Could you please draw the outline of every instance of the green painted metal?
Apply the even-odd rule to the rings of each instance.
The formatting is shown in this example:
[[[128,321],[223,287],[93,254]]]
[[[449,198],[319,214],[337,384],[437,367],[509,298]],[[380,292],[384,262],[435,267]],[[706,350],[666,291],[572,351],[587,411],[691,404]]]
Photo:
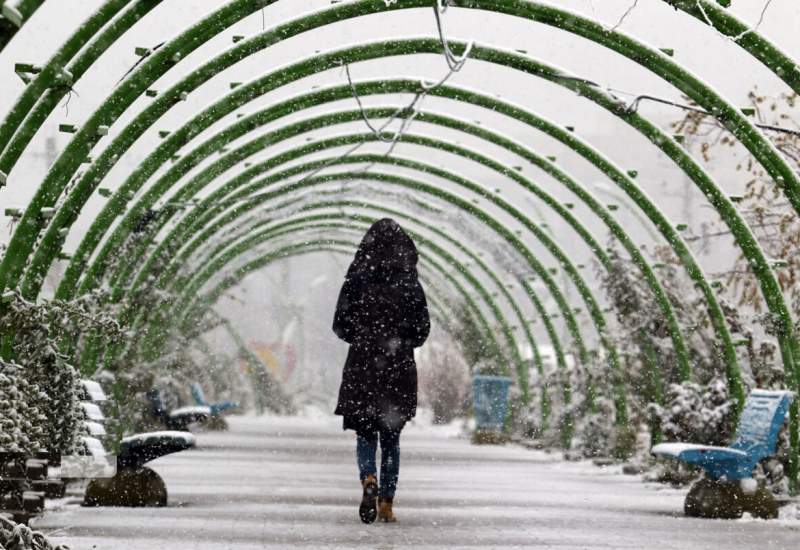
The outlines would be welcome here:
[[[568,145],[600,169],[622,188],[656,225],[683,263],[689,275],[704,294],[709,305],[709,314],[720,342],[725,361],[731,394],[743,401],[744,395],[734,349],[725,322],[724,317],[711,288],[688,248],[669,222],[631,179],[600,154],[563,129],[522,109],[477,93],[445,87],[432,91],[433,95],[448,94],[447,96],[470,102],[528,123]],[[308,94],[274,106],[244,118],[219,134],[219,139],[210,140],[185,157],[186,164],[179,163],[171,169],[169,178],[176,178],[196,164],[202,150],[216,152],[226,143],[241,136],[244,132],[273,120],[272,111],[285,112],[294,112],[310,104],[316,105],[323,100],[331,101],[351,96],[350,87],[343,86]],[[376,93],[416,92],[418,83],[406,80],[360,83],[356,84],[358,95],[363,96]],[[133,193],[136,189],[127,187],[127,182],[123,187],[127,193]],[[469,132],[476,126],[466,124],[462,129]],[[109,246],[106,250],[113,250],[115,246]]]
[[[77,81],[102,53],[137,22],[159,4],[162,0],[109,0],[83,23],[77,30],[42,67],[42,71],[28,84],[0,126],[0,171],[10,175],[14,166],[34,135],[60,101],[69,91],[69,84],[57,79],[63,68],[68,71],[73,81]],[[113,18],[112,23],[96,37],[92,39]],[[133,4],[123,14],[117,15],[128,4]],[[80,56],[70,62],[80,50]]]
[[[519,355],[519,348],[514,335],[504,315],[482,283],[460,262],[445,250],[416,232],[407,228],[413,239],[421,245],[420,258],[423,264],[439,272],[467,302],[479,318],[482,326],[489,336],[494,355],[500,363],[503,374],[508,374],[507,360],[516,367],[517,381],[522,393],[523,403],[528,403],[527,372],[528,367]],[[180,295],[167,318],[178,318],[178,326],[184,326],[195,301],[200,294],[201,289],[234,259],[250,251],[259,244],[266,243],[281,235],[295,234],[299,226],[305,229],[312,227],[317,230],[356,229],[360,237],[370,226],[364,224],[362,219],[358,224],[355,219],[348,223],[311,223],[325,220],[328,216],[322,215],[312,215],[301,218],[282,222],[260,234],[253,235],[233,245],[219,256],[193,273],[180,288],[169,287]],[[491,326],[460,281],[456,278],[435,259],[434,255],[457,269],[459,273],[480,296],[482,300],[489,308],[495,320],[499,324],[507,345],[505,351],[494,338]],[[147,330],[144,335],[158,335],[157,331]],[[142,341],[147,345],[147,336]],[[506,358],[506,353],[510,353],[511,358]]]
[[[529,5],[528,6],[524,6],[525,9],[531,9],[535,10],[540,8],[542,7],[538,7]],[[478,6],[472,5],[474,3],[466,3],[465,2],[464,7],[476,7]],[[549,15],[551,15],[552,14],[545,9],[545,13],[548,14],[544,17],[545,21]],[[498,6],[494,6],[490,8],[493,9],[498,9],[498,11],[503,11],[501,8],[500,10]],[[413,7],[410,2],[408,5],[404,5],[404,7]],[[526,16],[534,18],[531,13],[527,13],[527,15]],[[572,32],[576,32],[576,30],[572,28],[569,29]],[[491,2],[487,2],[487,4],[494,4]],[[509,2],[506,4],[511,4],[515,2]],[[515,13],[515,15],[520,15],[519,13]],[[321,15],[322,14],[318,14],[314,17]],[[520,8],[519,4],[516,8]],[[570,21],[570,23],[574,23],[574,21]],[[368,4],[368,1],[363,4]],[[616,36],[616,33],[609,33],[611,34],[615,34]],[[560,26],[557,23],[556,26]],[[586,21],[590,24],[591,22]],[[514,4],[518,4],[520,3],[516,3]],[[466,5],[469,4],[471,5]],[[666,60],[661,60],[664,61]]]
[[[564,185],[603,221],[613,235],[621,242],[643,274],[663,311],[678,358],[681,379],[688,379],[691,371],[684,341],[670,302],[652,270],[636,245],[601,203],[597,201],[572,178],[549,161],[517,143],[499,134],[460,120],[422,111],[415,120],[466,132],[508,150],[532,163]],[[208,166],[186,186],[193,190],[189,193],[178,192],[177,201],[187,200],[195,193],[222,173],[262,149],[277,144],[277,135],[284,139],[298,135],[300,131],[309,131],[338,124],[360,120],[363,114],[372,120],[390,117],[397,109],[387,107],[362,111],[336,112],[294,123],[288,127],[275,130],[239,147]],[[447,142],[418,136],[409,136],[401,141],[448,152],[489,168],[508,178],[543,201],[572,227],[604,267],[609,268],[609,259],[603,247],[579,221],[555,198],[515,170],[494,161],[485,156]],[[233,139],[240,137],[240,132],[222,132],[224,139],[212,138],[198,148],[208,152],[218,150]],[[161,189],[160,182],[169,182],[186,171],[187,166],[176,165],[150,189]],[[357,144],[366,135],[345,141],[323,142],[312,146],[316,152],[326,146]],[[274,166],[271,162],[251,168],[239,178],[241,182]],[[98,258],[106,258],[119,245],[124,234],[120,232],[120,238],[109,240]],[[434,168],[426,165],[404,163],[403,166],[439,175]],[[134,253],[128,262],[129,266],[138,265],[138,255]],[[141,209],[133,208],[127,216],[133,221]],[[187,157],[193,160],[186,165],[192,166],[201,160],[191,153]],[[253,120],[243,120],[240,124],[249,129],[253,127]],[[740,378],[734,377],[731,386],[741,385]],[[539,240],[545,233],[538,230],[536,235]],[[739,375],[736,365],[731,371]],[[91,287],[83,286],[81,293]],[[382,162],[393,162],[390,157]],[[120,228],[128,226],[124,221]],[[165,219],[158,226],[163,227]]]
[[[249,271],[238,269],[240,280],[248,274],[263,268],[271,262],[306,254],[310,254],[322,252],[335,253],[347,256],[352,256],[353,248],[340,248],[324,238],[313,242],[289,245],[282,247],[279,252],[271,253],[266,257],[262,255],[258,260],[265,262],[260,265],[254,265],[254,261],[249,263]],[[446,307],[439,303],[435,293],[428,292],[427,297],[436,314],[442,316],[441,323],[443,327],[448,325],[445,313]],[[428,288],[432,287],[432,281],[428,280],[421,273],[420,278],[424,286]],[[205,307],[210,307],[214,300],[204,299]],[[221,297],[227,289],[223,289],[216,294]],[[232,279],[228,279],[233,287]],[[200,304],[197,309],[201,308]]]
[[[420,227],[436,236],[436,240],[446,242],[475,263],[489,278],[512,310],[526,339],[532,348],[534,364],[541,375],[545,374],[535,340],[528,324],[521,310],[507,288],[492,269],[476,254],[466,246],[439,229],[399,211],[366,202],[329,201],[301,207],[299,212],[304,213],[326,208],[337,208],[339,212],[304,218],[308,220],[351,220],[369,224],[379,219],[374,216],[370,217],[355,213],[344,215],[340,211],[345,207],[350,207],[358,211],[367,208]],[[223,252],[246,242],[261,244],[261,239],[275,231],[275,227],[269,227],[263,231],[260,227],[251,227],[244,236],[236,235],[217,246],[213,252],[198,264],[205,266],[215,264]],[[161,287],[163,283],[170,283],[165,289],[169,292],[190,284],[184,277],[180,277],[170,266],[187,267],[187,262],[173,262],[164,269],[164,274],[171,273],[168,277],[160,276],[156,286]],[[432,240],[422,236],[419,232],[408,229],[415,241],[430,248],[438,256],[451,265],[455,264],[455,258],[448,254]],[[528,403],[527,364],[517,353],[516,357],[518,382],[523,394],[523,402]],[[465,271],[469,280],[475,278],[463,264],[459,264],[457,268]],[[545,405],[542,422],[546,426],[548,411]],[[501,326],[508,327],[504,315],[500,314]],[[543,403],[549,402],[544,388],[542,397]],[[483,298],[489,295],[482,293]]]
[[[18,31],[28,20],[41,5],[45,0],[20,0],[14,7],[18,12],[22,19],[20,27],[7,18],[0,18],[0,53],[4,49],[7,44],[11,41]],[[11,1],[0,2],[0,6],[7,4],[11,5]]]
[[[406,187],[438,197],[471,214],[484,223],[520,253],[553,295],[559,308],[576,343],[581,359],[588,357],[572,309],[566,302],[557,285],[547,270],[515,235],[472,203],[453,195],[445,190],[413,180],[383,174],[345,173],[307,179],[299,183],[290,184],[280,189],[254,196],[246,202],[237,205],[236,210],[226,219],[220,220],[199,239],[206,239],[216,231],[217,227],[236,219],[249,210],[273,198],[284,196],[290,191],[306,188],[330,181],[345,181],[353,179],[368,179]],[[344,163],[380,160],[378,156],[363,156],[344,159],[330,159],[320,160],[302,167],[295,167],[273,175],[254,185],[266,187],[269,183],[281,181],[324,164],[332,165],[334,160]],[[531,230],[534,225],[517,211],[496,196],[489,199]],[[614,387],[615,400],[618,405],[622,422],[627,411],[624,387]],[[600,311],[586,285],[577,289],[588,294],[582,296],[590,313]],[[602,324],[602,314],[596,314],[591,316],[595,325]],[[480,188],[469,182],[460,181],[461,186],[474,185],[476,192],[481,192]],[[444,174],[459,181],[458,176]]]
[[[775,169],[779,169],[780,167],[780,163],[778,163],[774,165],[778,168]],[[530,6],[526,6],[526,8],[530,8]],[[6,256],[13,256],[10,254]],[[501,9],[500,11],[502,11]],[[556,26],[558,26],[557,24]],[[769,170],[769,167],[768,168]]]
[[[253,176],[250,172],[244,180],[237,178],[211,194],[194,208],[161,242],[157,247],[148,254],[148,258],[140,272],[134,287],[150,272],[155,260],[160,256],[170,257],[177,252],[177,247],[174,243],[175,239],[184,239],[194,231],[204,230],[197,243],[211,235],[223,224],[235,220],[245,211],[243,206],[237,207],[236,211],[221,221],[210,225],[215,215],[221,211],[220,202],[224,203],[228,198],[228,193],[236,189]],[[305,146],[296,152],[291,152],[280,155],[273,161],[264,162],[263,166],[277,166],[296,157],[298,153],[306,153],[314,151],[323,146],[327,147],[334,146],[338,142],[322,142],[324,143]],[[256,184],[236,194],[233,198],[244,198],[254,189],[262,188],[262,184]],[[169,211],[164,216],[152,230],[156,232],[167,223]],[[133,253],[131,257],[133,264],[141,264],[139,254]],[[122,284],[125,278],[114,279],[114,286]],[[562,312],[568,317],[570,308],[566,307]],[[445,177],[456,177],[451,174],[443,173]],[[142,252],[146,244],[142,243]],[[207,209],[208,213],[201,216]],[[480,187],[473,184],[474,188]],[[258,170],[263,171],[264,167]]]
[[[530,325],[515,300],[493,270],[467,246],[436,227],[425,223],[416,217],[359,198],[358,202],[341,200],[311,203],[298,206],[297,213],[312,212],[320,209],[331,208],[340,212],[347,207],[357,211],[365,209],[374,210],[388,216],[413,223],[433,233],[440,239],[459,249],[480,267],[493,281],[513,310],[532,349],[534,366],[541,377],[546,375],[539,350],[530,329]],[[211,235],[194,239],[177,254],[163,270],[157,283],[160,288],[161,282],[182,280],[177,273],[181,269],[188,269],[191,264],[206,265],[233,241],[247,235],[252,235],[274,222],[271,218],[246,226],[241,226],[238,233],[224,235],[228,240],[214,246],[207,254],[192,261],[191,257],[201,246],[210,244]],[[559,337],[546,310],[533,289],[527,286],[523,280],[518,281],[542,320],[555,353],[557,364],[562,370],[567,368]],[[541,398],[542,429],[547,428],[550,411],[550,401],[546,386],[542,388]],[[136,280],[129,291],[134,293],[136,286],[142,281],[141,276]],[[565,388],[565,403],[569,404],[570,388]],[[279,211],[282,205],[261,212],[263,213]],[[565,432],[564,442],[571,440],[572,432]],[[358,214],[349,214],[353,218],[357,218]]]
[[[358,213],[365,209],[417,226],[434,235],[437,241],[445,242],[466,256],[493,282],[496,289],[504,298],[513,312],[528,343],[532,349],[534,366],[540,374],[544,374],[544,369],[535,339],[522,311],[516,301],[495,271],[477,254],[468,246],[437,227],[423,221],[417,217],[386,206],[365,200],[360,199],[356,201],[338,200],[318,201],[298,207],[297,214],[329,209],[334,209],[337,213],[328,215],[326,219],[350,219],[370,223],[380,218],[376,216],[369,217]],[[189,249],[185,249],[168,264],[164,268],[156,283],[158,287],[171,289],[182,285],[183,277],[179,275],[179,271],[192,270],[191,264],[206,265],[234,243],[262,233],[265,228],[273,229],[274,219],[269,219],[249,226],[238,233],[224,236],[222,241],[210,249],[208,254],[192,262]],[[345,209],[352,210],[346,217],[341,214]],[[423,238],[421,242],[432,242],[430,238]],[[131,286],[130,291],[135,291],[135,287]],[[197,250],[196,246],[190,250]],[[387,195],[386,200],[391,200]],[[458,269],[464,269],[463,265]]]
[[[192,279],[191,287],[193,292],[188,292],[188,287],[181,289],[178,302],[172,312],[166,316],[185,328],[194,317],[192,310],[197,308],[197,302],[209,303],[218,299],[222,292],[238,283],[243,276],[253,271],[251,261],[244,269],[240,267],[234,270],[235,275],[226,275],[210,294],[211,299],[201,297],[196,293],[221,269],[225,268],[231,259],[248,250],[245,246],[243,249],[234,251],[229,258],[220,258],[215,264],[207,266]],[[423,251],[420,256],[423,266],[436,271],[448,281],[465,302],[474,315],[485,332],[504,373],[507,373],[507,366],[503,358],[503,352],[496,340],[490,326],[483,313],[467,291],[455,277]],[[350,254],[357,246],[358,242],[344,241],[330,238],[306,240],[302,242],[275,250],[261,257],[278,258],[285,257],[287,250],[291,251],[301,249],[315,244],[350,246]],[[143,346],[146,348],[144,358],[152,360],[158,357],[157,347],[160,341],[158,338],[152,339],[146,337]],[[271,234],[272,238],[295,235],[301,230],[310,228],[301,226],[300,228],[284,228]],[[331,230],[333,225],[326,226],[318,225],[311,228]],[[258,264],[257,270],[264,264]],[[467,272],[460,271],[462,275]]]
[[[173,262],[172,267],[168,266],[164,269],[163,274],[168,276],[162,278],[165,280],[174,280],[175,270],[175,266],[179,266],[183,263],[180,259],[178,262]],[[138,280],[141,282],[141,279]],[[556,344],[557,350],[558,348]],[[541,312],[544,313],[546,312]]]
[[[490,10],[528,18],[578,34],[630,57],[679,87],[684,93],[702,96],[700,104],[710,109],[740,138],[778,183],[784,186],[788,198],[797,209],[798,203],[798,185],[797,178],[770,145],[734,107],[726,104],[706,86],[665,58],[660,60],[657,53],[618,33],[609,33],[585,19],[549,6],[518,0],[472,0],[455,3],[461,7]],[[796,387],[797,379],[793,356],[798,351],[791,318],[768,266],[761,265],[763,256],[755,241],[740,243],[747,257],[756,256],[755,268],[768,306],[780,322],[779,341],[790,387]],[[203,33],[211,33],[227,17],[234,21],[235,15],[225,7],[179,38],[198,35],[196,42],[201,42]],[[1,286],[15,286],[6,280],[6,267],[17,269],[15,262],[26,262],[27,255],[19,261],[19,255],[11,252],[23,252],[25,242],[11,242],[18,247],[10,250],[4,259],[0,275]],[[36,216],[38,209],[45,205],[50,196],[45,193],[34,209],[26,212],[27,220],[23,220],[21,240],[29,233],[38,233]],[[351,5],[374,11],[385,11],[378,1],[362,1]],[[428,5],[419,0],[406,0],[398,9]],[[233,3],[240,9],[253,8],[256,3],[241,1]],[[729,207],[733,210],[732,205],[722,203],[721,208]],[[791,468],[796,478],[796,462]],[[81,152],[76,146],[70,153]],[[266,2],[259,2],[256,7],[261,7]],[[796,425],[792,437],[796,440]],[[65,160],[62,164],[67,168],[69,163]],[[20,275],[12,273],[11,280]],[[336,15],[345,14],[344,8]],[[746,237],[752,237],[745,228]],[[169,43],[172,48],[177,40]],[[796,424],[796,412],[792,420]],[[328,11],[334,12],[338,7]]]
[[[796,62],[751,26],[739,20],[716,3],[708,0],[663,0],[672,6],[683,11],[699,20],[703,23],[712,26],[716,31],[733,39],[735,43],[756,59],[783,81],[794,91],[800,93],[800,68]]]
[[[160,220],[158,227],[163,227],[163,225],[166,221],[168,217],[165,217]],[[133,260],[132,260],[134,264],[138,263],[138,260],[136,254],[132,254]],[[151,254],[151,259],[156,257],[156,254],[152,255]],[[163,243],[167,242],[166,240],[162,242],[162,248],[164,247]],[[119,226],[121,227],[127,224],[124,223]],[[131,213],[135,211],[135,209],[131,209]],[[142,272],[146,272],[145,268]],[[135,215],[134,218],[135,220]]]

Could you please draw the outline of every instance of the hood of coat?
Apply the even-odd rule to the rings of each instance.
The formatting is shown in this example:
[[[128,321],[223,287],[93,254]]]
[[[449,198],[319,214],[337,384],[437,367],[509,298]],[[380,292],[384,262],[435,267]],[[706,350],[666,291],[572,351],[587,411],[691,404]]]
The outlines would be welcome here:
[[[415,272],[418,259],[418,252],[414,243],[397,222],[389,218],[384,218],[374,223],[369,229],[361,241],[350,269],[350,274],[371,275],[379,275],[400,272]]]

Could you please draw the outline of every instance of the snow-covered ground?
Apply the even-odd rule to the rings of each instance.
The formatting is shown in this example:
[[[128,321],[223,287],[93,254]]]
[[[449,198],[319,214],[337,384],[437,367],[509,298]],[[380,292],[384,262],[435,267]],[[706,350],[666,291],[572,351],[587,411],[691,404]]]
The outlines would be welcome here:
[[[301,417],[231,417],[229,433],[199,433],[198,449],[157,460],[154,468],[164,477],[170,492],[170,506],[160,509],[83,508],[70,503],[38,520],[36,528],[53,534],[53,540],[76,549],[119,550],[310,548],[439,549],[443,548],[674,549],[780,549],[797,547],[799,523],[790,521],[724,521],[689,519],[682,516],[683,491],[644,485],[638,478],[619,474],[616,468],[601,469],[587,464],[562,462],[552,455],[516,447],[474,447],[451,427],[409,426],[403,435],[401,477],[395,504],[398,524],[361,525],[357,513],[360,489],[353,457],[354,435],[342,432],[337,418],[314,415]]]

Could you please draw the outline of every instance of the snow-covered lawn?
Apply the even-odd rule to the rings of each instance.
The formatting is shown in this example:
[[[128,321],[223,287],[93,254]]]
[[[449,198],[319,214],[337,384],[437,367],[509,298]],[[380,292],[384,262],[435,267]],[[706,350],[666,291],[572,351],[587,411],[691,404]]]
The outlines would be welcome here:
[[[37,521],[36,528],[54,533],[53,540],[80,549],[179,550],[289,548],[437,548],[493,548],[730,549],[796,548],[800,535],[795,521],[718,521],[689,519],[682,516],[683,491],[644,485],[638,478],[621,475],[617,468],[602,469],[583,463],[563,463],[554,455],[514,447],[477,447],[456,436],[452,427],[409,426],[403,435],[401,477],[395,504],[399,522],[393,525],[361,525],[357,513],[360,489],[353,457],[354,434],[341,432],[339,419],[319,415],[310,417],[231,417],[229,433],[198,433],[198,449],[157,460],[154,468],[165,478],[170,494],[170,506],[164,509],[82,508],[70,503]]]

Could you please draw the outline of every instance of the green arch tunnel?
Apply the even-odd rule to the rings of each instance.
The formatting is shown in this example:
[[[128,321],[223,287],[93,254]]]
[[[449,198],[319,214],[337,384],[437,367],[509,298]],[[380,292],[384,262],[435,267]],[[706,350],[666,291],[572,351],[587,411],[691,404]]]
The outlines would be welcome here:
[[[194,70],[157,97],[120,132],[81,176],[77,170],[120,116],[163,75],[180,68],[183,57],[245,17],[275,2],[271,0],[232,0],[156,50],[145,53],[144,59],[77,131],[37,189],[0,263],[0,290],[20,287],[27,298],[38,297],[44,276],[59,255],[69,229],[116,162],[141,135],[183,97],[239,61],[291,37],[335,23],[386,11],[431,7],[430,0],[405,0],[388,6],[381,0],[362,0],[336,6],[284,23],[244,40]],[[115,193],[78,248],[56,293],[62,299],[87,291],[108,275],[114,283],[113,298],[119,300],[139,284],[158,257],[191,241],[196,249],[207,245],[214,232],[200,233],[203,226],[225,211],[209,201],[188,210],[165,240],[148,250],[145,243],[137,254],[146,267],[137,273],[133,261],[115,273],[105,274],[109,253],[129,235],[137,219],[213,152],[283,116],[351,97],[350,87],[340,86],[299,96],[233,123],[176,160],[111,229],[137,191],[144,188],[161,167],[213,123],[265,93],[299,79],[343,64],[400,55],[441,54],[442,44],[432,39],[404,39],[356,45],[300,61],[240,86],[168,136]],[[585,303],[599,340],[616,372],[614,387],[617,416],[624,421],[626,410],[624,381],[614,347],[606,338],[606,320],[591,289],[559,245],[527,215],[475,183],[414,159],[365,155],[322,161],[310,157],[328,149],[378,140],[377,136],[355,134],[324,140],[274,158],[227,181],[212,199],[260,202],[292,196],[313,180],[330,181],[370,177],[448,200],[504,236],[509,247],[522,255],[556,300],[583,365],[587,363],[587,349],[573,311],[539,258],[555,258]],[[777,336],[788,387],[798,390],[794,322],[767,257],[752,232],[718,184],[668,134],[596,86],[528,56],[476,44],[469,50],[471,62],[489,63],[549,81],[598,105],[642,134],[687,174],[727,224],[759,283],[766,306],[778,322]],[[746,147],[800,213],[800,180],[769,141],[739,110],[670,57],[618,31],[608,32],[593,21],[555,7],[526,0],[458,0],[453,7],[509,15],[576,35],[617,53],[651,71],[709,111]],[[18,185],[13,168],[32,138],[59,101],[103,53],[160,3],[155,0],[109,0],[42,66],[28,72],[28,85],[0,126],[0,184]],[[471,90],[445,84],[425,93],[514,117],[572,149],[618,186],[668,243],[703,296],[726,369],[729,388],[741,407],[744,392],[730,331],[706,276],[669,220],[626,172],[570,131],[525,109]],[[426,110],[416,115],[419,122],[459,131],[501,147],[532,164],[547,180],[564,186],[595,215],[625,249],[642,272],[667,321],[682,379],[692,374],[682,331],[655,273],[631,237],[607,209],[564,168],[499,133]],[[766,39],[712,2],[680,0],[668,3],[726,35],[795,91],[800,91],[800,68]],[[392,107],[334,113],[279,128],[270,139],[259,138],[214,162],[206,175],[196,174],[175,193],[178,201],[188,201],[244,159],[297,134],[359,120],[360,116],[379,119],[391,116]],[[426,136],[408,134],[400,142],[447,153],[463,166],[471,161],[493,170],[560,215],[604,266],[609,261],[590,230],[532,178],[476,152]],[[463,200],[437,186],[414,179],[375,173],[327,173],[329,168],[355,161],[386,164],[456,183],[490,205],[484,208]],[[5,2],[0,20],[0,54],[43,1]],[[354,83],[359,96],[420,92],[418,81],[387,79]],[[540,244],[533,250],[496,219],[497,209],[515,218]],[[797,480],[797,405],[791,410],[791,480]],[[239,209],[218,225],[220,229],[240,218],[247,209]],[[507,291],[503,296],[519,319],[525,316]],[[283,163],[296,163],[285,171],[255,179]],[[287,183],[319,168],[324,176]],[[490,293],[480,298],[503,319]],[[540,298],[528,293],[532,306],[543,316]],[[556,348],[555,330],[546,314],[550,339]],[[467,51],[467,44],[450,41],[455,51]],[[11,334],[5,338],[2,353],[8,356]],[[58,205],[53,217],[42,213]],[[527,340],[537,349],[525,323]],[[273,184],[283,191],[267,191]]]

